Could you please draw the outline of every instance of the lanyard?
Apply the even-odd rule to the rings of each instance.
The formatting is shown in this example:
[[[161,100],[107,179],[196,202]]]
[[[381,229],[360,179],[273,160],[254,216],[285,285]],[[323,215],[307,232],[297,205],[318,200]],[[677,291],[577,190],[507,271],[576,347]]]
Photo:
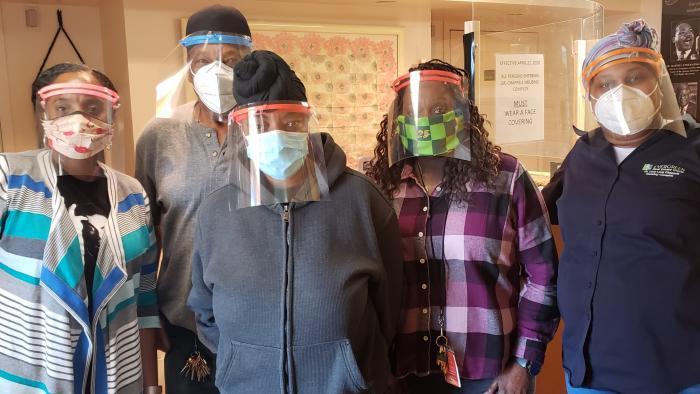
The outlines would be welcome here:
[[[49,57],[56,42],[60,33],[63,32],[69,43],[83,65],[85,62],[83,58],[67,32],[63,26],[62,12],[59,8],[57,11],[57,19],[58,25],[57,30],[54,36],[37,74],[37,78],[41,73],[45,67]]]

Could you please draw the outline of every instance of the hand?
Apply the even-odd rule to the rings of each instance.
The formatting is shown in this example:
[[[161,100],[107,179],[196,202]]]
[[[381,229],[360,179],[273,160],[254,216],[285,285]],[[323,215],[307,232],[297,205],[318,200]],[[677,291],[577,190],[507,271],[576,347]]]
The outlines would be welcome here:
[[[511,362],[494,381],[485,394],[527,394],[530,383],[530,377],[528,371],[515,362]]]

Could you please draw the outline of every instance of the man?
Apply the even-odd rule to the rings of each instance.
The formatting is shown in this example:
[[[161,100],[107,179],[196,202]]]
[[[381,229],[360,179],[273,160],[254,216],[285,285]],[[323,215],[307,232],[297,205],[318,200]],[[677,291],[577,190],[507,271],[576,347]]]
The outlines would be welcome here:
[[[690,102],[690,88],[687,83],[680,83],[676,85],[676,97],[681,111],[681,115],[689,115],[695,119],[697,108],[696,103]]]
[[[695,45],[695,35],[693,29],[689,24],[684,22],[676,26],[675,33],[672,39],[672,41],[675,47],[675,54],[674,59],[677,61],[698,60],[698,54]]]
[[[700,394],[700,244],[695,241],[700,220],[700,159],[697,148],[700,130],[682,120],[663,59],[653,47],[655,33],[642,19],[625,25],[614,34],[599,41],[584,60],[583,84],[591,107],[600,126],[579,139],[543,193],[550,209],[552,220],[559,223],[565,246],[559,265],[558,301],[564,323],[563,358],[569,394],[654,393]]]
[[[187,35],[180,43],[186,52],[188,62],[176,75],[181,77],[183,88],[194,88],[198,100],[184,105],[174,106],[169,113],[171,118],[155,118],[144,130],[137,144],[136,175],[143,185],[151,202],[154,224],[158,227],[159,241],[162,258],[157,287],[164,327],[171,346],[165,356],[165,379],[168,393],[216,393],[212,376],[208,376],[208,370],[214,371],[214,355],[197,341],[194,316],[185,303],[191,284],[191,265],[194,221],[200,202],[212,190],[227,182],[226,136],[228,131],[226,117],[235,104],[232,96],[233,66],[251,50],[250,29],[244,16],[235,8],[216,5],[199,10],[189,18],[186,29]],[[172,97],[187,97],[183,93]]]

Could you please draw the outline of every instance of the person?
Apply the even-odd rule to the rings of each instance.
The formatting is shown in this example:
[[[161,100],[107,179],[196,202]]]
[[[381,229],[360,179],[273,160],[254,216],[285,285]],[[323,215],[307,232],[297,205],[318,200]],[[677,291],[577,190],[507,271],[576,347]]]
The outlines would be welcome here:
[[[466,72],[440,60],[432,60],[416,65],[392,84],[397,96],[378,133],[374,157],[369,165],[368,174],[393,201],[402,234],[405,275],[401,328],[396,344],[397,373],[405,393],[523,393],[533,391],[534,378],[543,364],[546,347],[556,330],[558,322],[555,285],[557,257],[543,200],[536,186],[520,162],[489,141],[483,117],[467,97]]]
[[[37,103],[42,109],[42,124],[49,149],[0,154],[0,303],[0,392],[10,393],[42,391],[72,393],[158,393],[155,335],[159,327],[157,299],[155,292],[156,260],[155,238],[149,211],[149,200],[140,184],[134,179],[118,172],[97,160],[98,154],[111,145],[112,135],[118,130],[116,118],[119,97],[111,81],[103,74],[84,65],[62,63],[43,71],[39,78],[49,83],[37,91]]]
[[[565,325],[563,336],[563,358],[569,394],[622,393],[700,393],[700,264],[700,245],[693,241],[700,218],[700,158],[698,154],[699,130],[693,125],[683,122],[664,61],[656,49],[656,32],[641,19],[620,26],[617,32],[602,39],[591,49],[583,64],[582,82],[599,127],[580,137],[549,184],[543,191],[554,222],[559,224],[565,245],[559,269],[559,305]]]
[[[694,119],[696,115],[697,111],[697,104],[691,101],[690,100],[691,91],[688,83],[683,82],[676,85],[676,96],[680,109],[682,116],[686,114],[690,116]]]
[[[692,28],[688,23],[683,22],[678,24],[675,29],[674,35],[671,42],[674,44],[675,51],[673,55],[674,60],[679,61],[697,60],[699,59],[696,46],[696,37]]]
[[[136,177],[143,185],[153,205],[152,216],[157,229],[162,257],[157,286],[164,328],[169,342],[164,362],[164,377],[169,394],[188,393],[217,393],[211,374],[215,373],[216,357],[197,341],[194,316],[185,303],[191,284],[191,262],[196,212],[206,194],[227,182],[228,154],[226,137],[228,129],[226,116],[235,103],[232,94],[233,66],[251,50],[250,29],[244,16],[234,7],[214,5],[194,13],[188,20],[186,29],[187,35],[180,43],[188,62],[175,75],[183,85],[193,85],[196,95],[195,101],[179,105],[177,101],[168,103],[173,106],[168,114],[161,114],[146,126],[137,143],[136,150]],[[180,91],[172,97],[189,97]]]
[[[216,385],[222,393],[384,393],[392,379],[389,355],[398,323],[402,280],[402,264],[397,221],[390,204],[371,181],[346,166],[346,155],[327,133],[318,133],[303,85],[283,59],[269,51],[255,51],[236,66],[234,92],[239,106],[231,115],[232,141],[236,141],[230,183],[209,195],[201,206],[198,216],[193,260],[192,287],[188,302],[197,317],[198,336],[209,349],[217,352],[219,372],[216,377]]]

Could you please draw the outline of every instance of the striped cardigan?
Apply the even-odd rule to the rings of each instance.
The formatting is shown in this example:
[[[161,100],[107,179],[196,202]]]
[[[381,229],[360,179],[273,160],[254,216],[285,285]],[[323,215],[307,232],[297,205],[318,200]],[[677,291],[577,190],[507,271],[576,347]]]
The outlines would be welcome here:
[[[0,155],[0,353],[0,393],[83,393],[85,386],[92,383],[94,393],[142,393],[142,380],[139,329],[159,327],[155,288],[157,263],[154,232],[150,222],[148,200],[139,182],[101,164],[108,181],[108,191],[111,209],[98,256],[93,285],[94,319],[89,321],[85,281],[83,277],[83,245],[56,186],[57,175],[51,160],[51,151],[41,150],[21,153]],[[92,382],[87,382],[87,366],[92,355]]]

